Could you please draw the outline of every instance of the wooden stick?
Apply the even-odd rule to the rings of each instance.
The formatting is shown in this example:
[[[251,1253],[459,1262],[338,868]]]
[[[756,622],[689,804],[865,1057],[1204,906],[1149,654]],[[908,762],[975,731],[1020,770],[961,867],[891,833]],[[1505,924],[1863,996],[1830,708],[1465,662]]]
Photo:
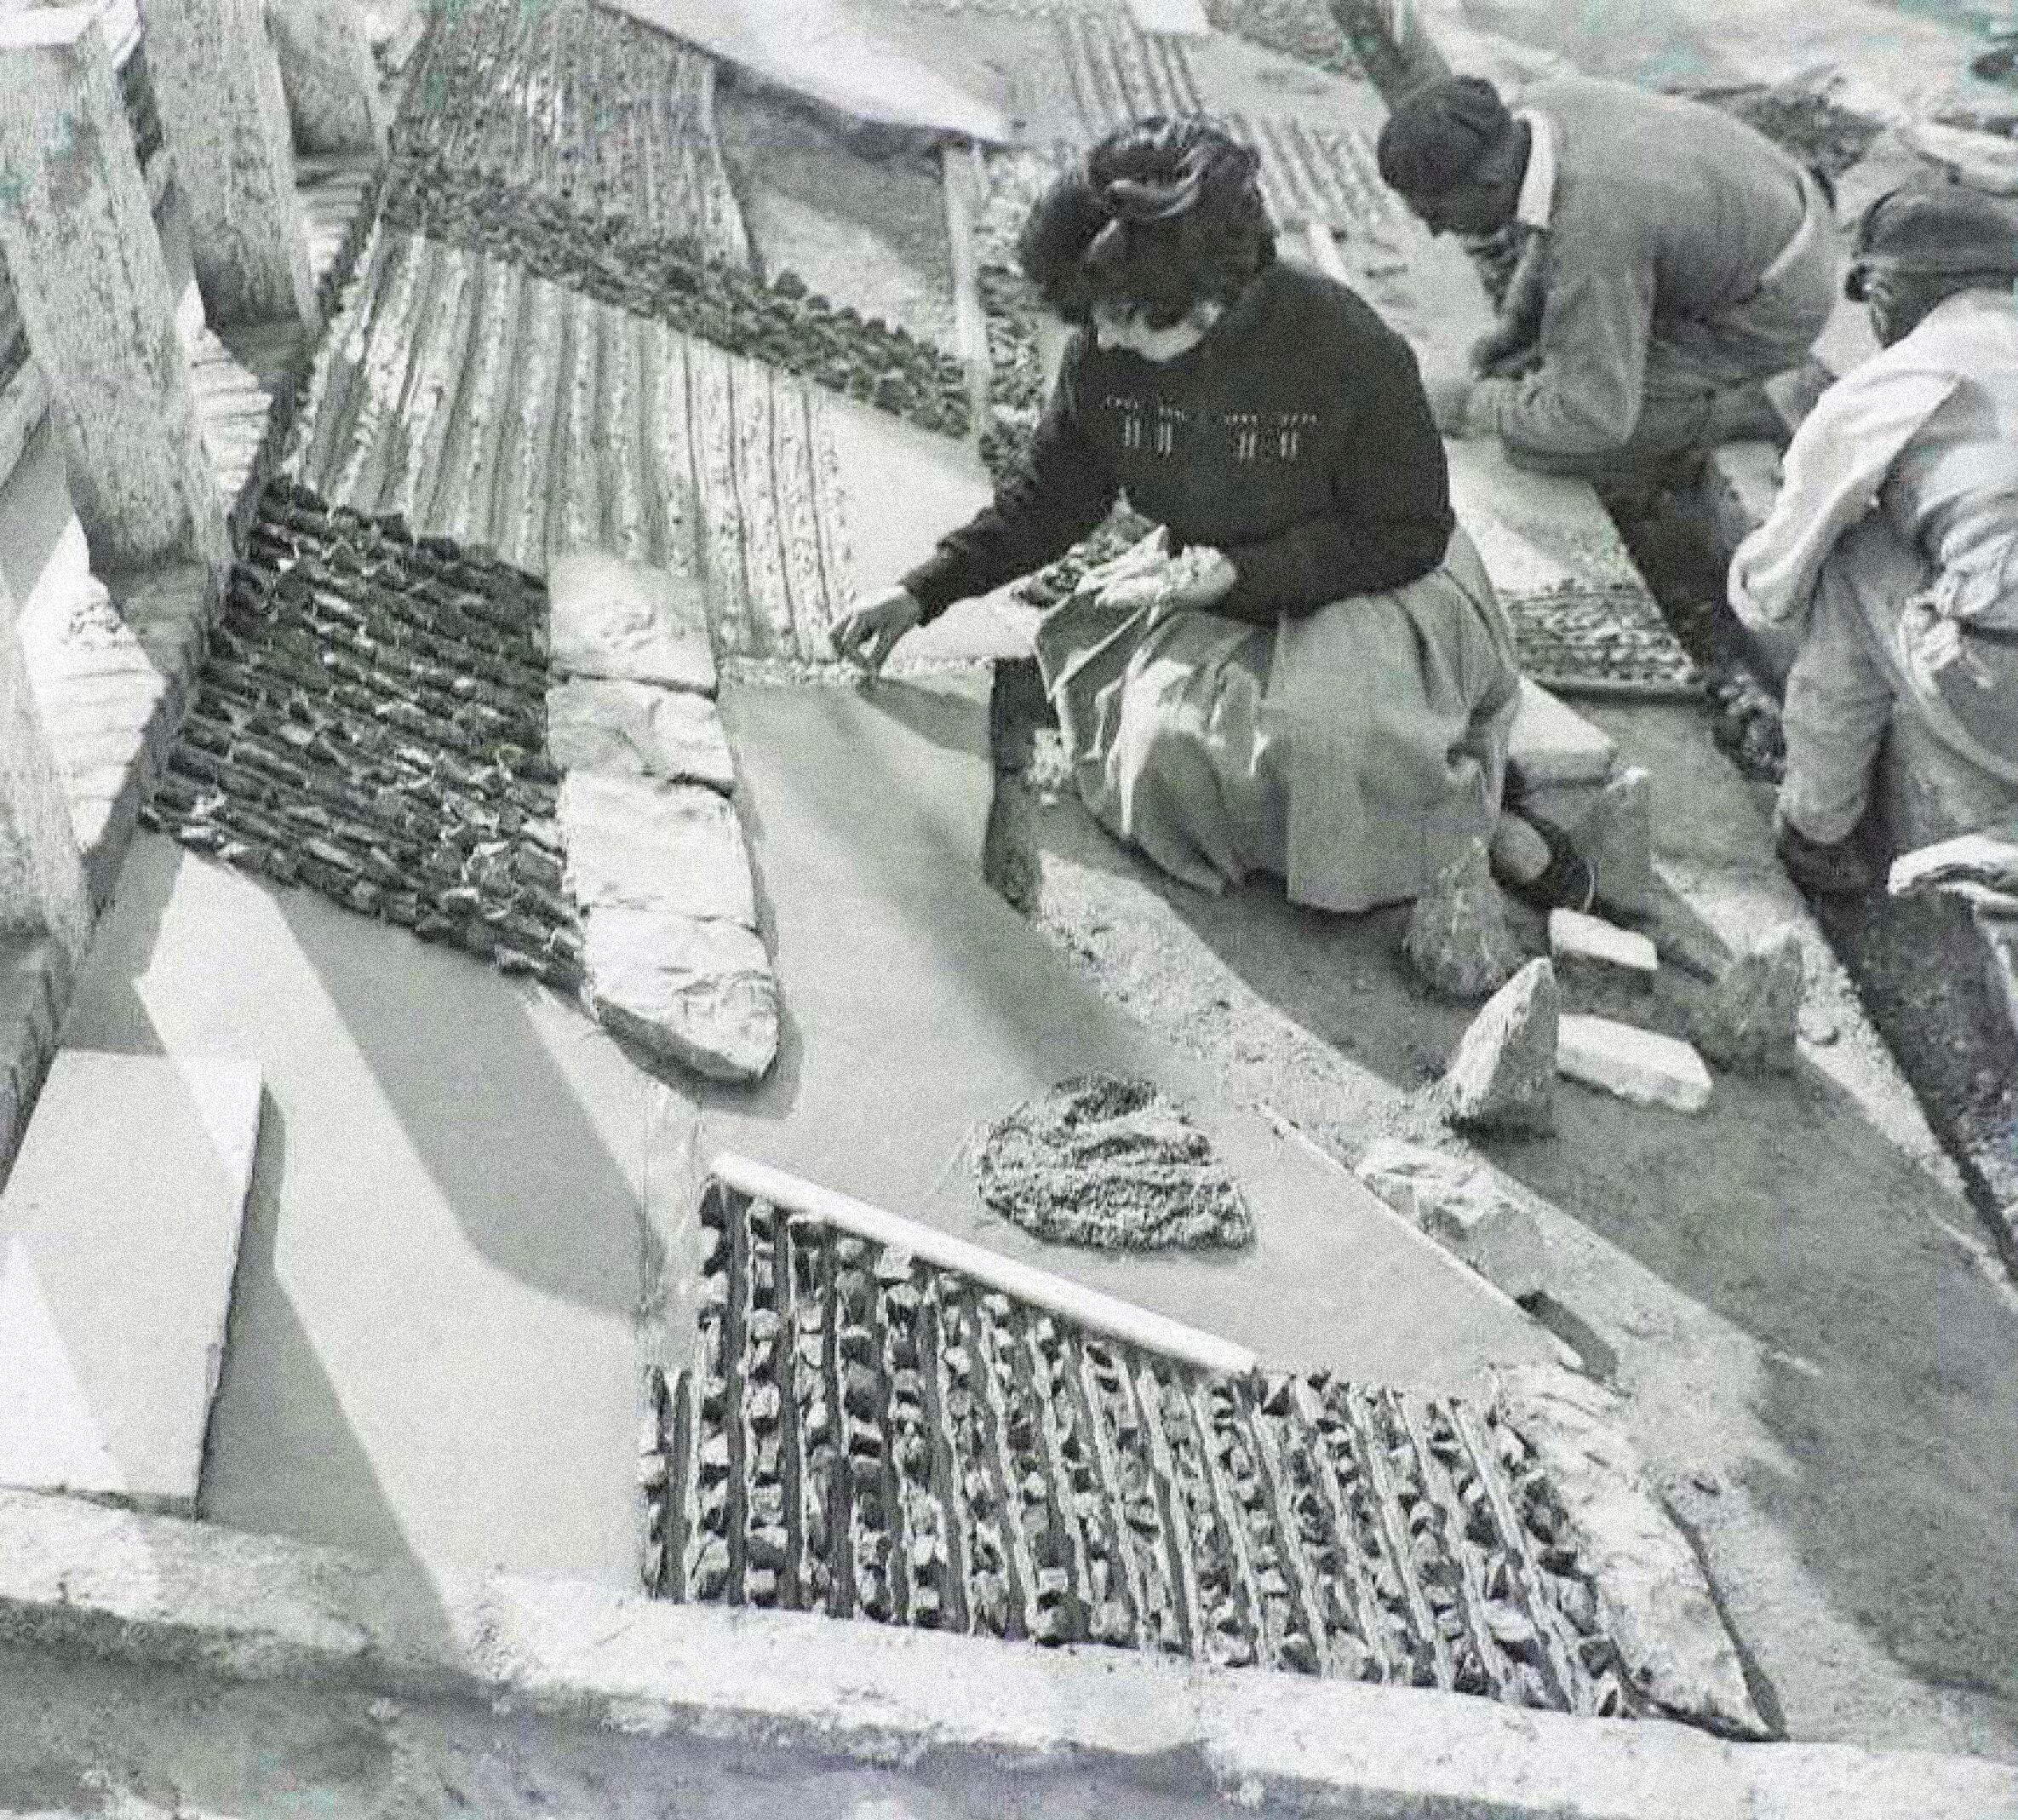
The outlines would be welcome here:
[[[1032,1303],[1114,1339],[1164,1354],[1203,1370],[1242,1377],[1258,1369],[1258,1355],[1244,1347],[930,1227],[798,1178],[766,1164],[730,1153],[719,1153],[710,1164],[709,1177],[743,1194],[772,1202],[859,1236],[907,1252],[918,1259]]]

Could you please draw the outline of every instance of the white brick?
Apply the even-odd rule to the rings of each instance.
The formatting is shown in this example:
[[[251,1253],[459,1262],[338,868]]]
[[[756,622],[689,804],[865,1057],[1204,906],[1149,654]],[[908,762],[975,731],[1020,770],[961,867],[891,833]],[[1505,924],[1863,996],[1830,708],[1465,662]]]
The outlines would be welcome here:
[[[1617,970],[1644,984],[1651,982],[1658,972],[1658,953],[1652,941],[1642,934],[1619,927],[1601,918],[1562,908],[1549,912],[1548,928],[1552,958],[1560,967],[1581,964]]]
[[[1639,1103],[1664,1105],[1683,1111],[1701,1111],[1711,1094],[1711,1079],[1699,1054],[1685,1042],[1602,1018],[1568,1013],[1560,1019],[1558,1061],[1560,1071],[1571,1078]]]

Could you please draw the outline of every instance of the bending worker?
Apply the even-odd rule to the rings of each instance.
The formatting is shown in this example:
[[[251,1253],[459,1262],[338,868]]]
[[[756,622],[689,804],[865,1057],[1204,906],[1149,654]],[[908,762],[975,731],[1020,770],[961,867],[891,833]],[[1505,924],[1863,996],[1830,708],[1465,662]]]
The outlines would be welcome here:
[[[2011,206],[1957,185],[1930,184],[1893,191],[1866,212],[1845,287],[1866,304],[1882,351],[1828,389],[1792,439],[1774,511],[1735,552],[1728,583],[1732,607],[1748,625],[1798,629],[1803,635],[1785,692],[1786,769],[1779,803],[1780,856],[1796,881],[1819,893],[1845,894],[1871,889],[1878,881],[1852,836],[1866,809],[1871,768],[1896,705],[1903,704],[1973,781],[1979,801],[2018,807],[2018,215]]]
[[[1486,80],[1453,76],[1417,90],[1389,117],[1377,146],[1381,175],[1430,230],[1475,239],[1509,233],[1519,253],[1497,328],[1472,350],[1472,371],[1431,385],[1432,408],[1445,435],[1498,435],[1517,465],[1641,485],[1661,482],[1717,443],[1743,436],[1786,440],[1762,382],[1801,363],[1824,327],[1836,295],[1831,204],[1815,177],[1752,128],[1706,105],[1590,78],[1554,79],[1533,85],[1515,113]]]
[[[1096,818],[1178,878],[1212,891],[1260,870],[1282,876],[1293,901],[1350,911],[1414,898],[1476,838],[1488,841],[1502,881],[1539,901],[1588,906],[1591,871],[1545,824],[1500,813],[1518,683],[1509,621],[1449,505],[1448,468],[1409,348],[1351,290],[1276,259],[1252,153],[1207,121],[1149,118],[1113,133],[1036,203],[1018,245],[1023,268],[1050,308],[1076,326],[1023,472],[896,587],[863,605],[834,629],[836,648],[873,670],[912,626],[1053,560],[1104,520],[1119,495],[1163,527],[1174,555],[1153,566],[1146,595],[1117,583],[1069,598],[1045,617],[1036,650],[1081,796]]]

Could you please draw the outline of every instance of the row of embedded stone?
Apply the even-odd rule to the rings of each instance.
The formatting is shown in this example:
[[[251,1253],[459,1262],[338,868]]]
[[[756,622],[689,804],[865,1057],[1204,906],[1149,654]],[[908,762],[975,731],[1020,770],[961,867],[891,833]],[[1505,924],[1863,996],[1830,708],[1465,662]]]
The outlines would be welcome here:
[[[324,504],[305,488],[270,485],[207,652],[195,699],[143,814],[151,827],[280,884],[305,883],[337,901],[578,996],[610,1027],[651,1051],[719,1078],[755,1079],[770,1067],[777,1039],[777,986],[757,927],[748,863],[732,806],[733,766],[712,698],[715,676],[697,601],[684,602],[672,577],[591,557],[556,567],[551,628],[548,589],[490,559]]]
[[[543,755],[543,602],[535,583],[434,540],[416,544],[399,525],[376,525],[281,482],[264,490],[244,556],[234,566],[221,617],[211,632],[193,703],[143,814],[187,845],[283,883],[307,883],[358,912],[383,918],[569,991],[580,985],[580,935],[564,886],[553,770]]]
[[[702,53],[589,0],[560,0],[530,9],[515,0],[464,0],[427,33],[410,75],[389,145],[396,164],[413,180],[432,186],[479,172],[524,195],[548,198],[574,212],[601,219],[628,219],[692,239],[726,261],[748,263],[748,235],[716,139],[713,106],[714,66]]]
[[[460,110],[496,111],[498,83],[525,85],[528,72],[481,44],[483,20],[451,9],[436,19],[421,78],[410,84],[394,138],[395,160],[384,189],[387,224],[496,255],[586,295],[802,376],[937,432],[962,436],[970,426],[966,376],[962,362],[896,325],[821,296],[788,271],[767,284],[749,268],[739,224],[731,230],[723,212],[729,204],[710,113],[689,123],[706,152],[684,162],[714,198],[690,195],[677,207],[639,214],[632,198],[612,195],[605,183],[536,183],[496,164],[436,118]],[[424,71],[468,63],[492,72],[489,87],[465,95],[450,83],[428,83]],[[593,116],[560,123],[582,145],[595,139]],[[527,37],[524,55],[548,55]],[[694,223],[718,223],[697,238]]]
[[[561,557],[548,570],[551,685],[547,698],[548,754],[562,772],[559,807],[570,890],[583,917],[587,1002],[605,1025],[645,1048],[717,1079],[754,1080],[766,1073],[777,1054],[779,1010],[777,985],[758,925],[748,855],[731,795],[735,784],[731,755],[714,698],[716,680],[701,588],[686,577],[593,551]]]
[[[654,319],[732,352],[758,358],[938,433],[962,436],[968,428],[966,377],[960,361],[894,325],[812,293],[797,276],[785,272],[769,285],[742,267],[708,258],[691,244],[630,221],[608,222],[572,214],[562,204],[525,197],[479,174],[448,187],[430,185],[402,173],[387,186],[383,213],[387,224],[498,256],[616,307]]]

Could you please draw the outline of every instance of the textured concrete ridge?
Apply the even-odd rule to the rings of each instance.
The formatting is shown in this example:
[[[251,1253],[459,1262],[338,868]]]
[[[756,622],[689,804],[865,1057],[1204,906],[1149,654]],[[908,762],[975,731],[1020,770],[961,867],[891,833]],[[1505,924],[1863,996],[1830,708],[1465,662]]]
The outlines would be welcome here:
[[[1097,1651],[1048,1651],[788,1614],[670,1606],[579,1584],[502,1576],[444,1593],[439,1610],[422,1622],[397,1594],[393,1572],[363,1557],[54,1498],[0,1492],[0,1635],[256,1679],[332,1679],[400,1694],[473,1697],[657,1735],[737,1740],[750,1748],[889,1762],[957,1754],[1008,1770],[1069,1759],[1095,1778],[1192,1782],[1250,1806],[1464,1820],[1986,1820],[2018,1814],[2018,1768],[1980,1760],[1788,1744],[1739,1746],[1669,1723],[1594,1721],[1505,1708],[1459,1696],[1240,1671],[1175,1668]]]

